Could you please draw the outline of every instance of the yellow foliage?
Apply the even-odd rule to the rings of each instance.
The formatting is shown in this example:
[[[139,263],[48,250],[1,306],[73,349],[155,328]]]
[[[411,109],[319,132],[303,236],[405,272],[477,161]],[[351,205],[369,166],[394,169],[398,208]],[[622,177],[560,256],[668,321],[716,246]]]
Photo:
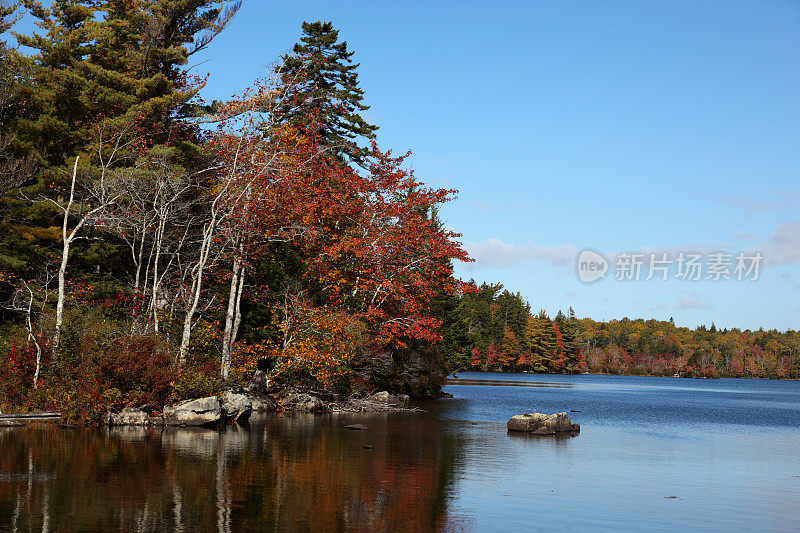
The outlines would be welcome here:
[[[291,309],[281,308],[283,319],[279,325],[284,337],[284,344],[280,354],[283,360],[278,368],[279,372],[295,370],[303,370],[308,372],[326,388],[332,386],[337,378],[344,376],[350,371],[348,365],[358,352],[363,342],[364,322],[344,311],[325,308],[317,309],[309,307],[295,300],[291,302]]]

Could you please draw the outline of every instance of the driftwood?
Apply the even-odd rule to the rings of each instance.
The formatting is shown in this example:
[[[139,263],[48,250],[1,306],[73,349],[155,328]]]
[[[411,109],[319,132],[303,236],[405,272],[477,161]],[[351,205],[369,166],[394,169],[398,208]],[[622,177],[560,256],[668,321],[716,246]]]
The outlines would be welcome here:
[[[422,409],[415,407],[408,408],[399,406],[398,404],[393,404],[367,399],[350,398],[339,402],[329,402],[328,407],[331,412],[424,412]]]
[[[50,419],[56,419],[61,418],[61,413],[22,413],[20,414],[0,414],[0,421],[9,420],[27,420]]]

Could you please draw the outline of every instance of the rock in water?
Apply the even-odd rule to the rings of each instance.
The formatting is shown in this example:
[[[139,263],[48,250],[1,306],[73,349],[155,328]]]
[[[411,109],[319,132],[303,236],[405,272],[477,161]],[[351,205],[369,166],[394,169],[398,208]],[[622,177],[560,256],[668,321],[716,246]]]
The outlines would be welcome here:
[[[116,413],[112,411],[108,413],[107,424],[111,426],[146,426],[151,424],[151,419],[147,412],[141,409],[132,407],[127,407]]]
[[[325,404],[320,399],[305,393],[299,392],[289,392],[288,394],[284,395],[282,399],[284,407],[294,411],[305,411],[309,412],[326,410]]]
[[[164,422],[168,425],[193,426],[199,426],[213,424],[220,421],[223,416],[222,408],[219,397],[214,396],[185,401],[173,406],[165,406],[163,410]]]
[[[361,424],[353,424],[349,425],[343,426],[345,429],[354,430],[370,430],[370,428],[365,426]]]
[[[551,435],[561,432],[580,432],[580,425],[576,423],[572,423],[567,413],[563,412],[549,415],[538,413],[518,415],[514,416],[508,421],[507,426],[508,431],[517,431],[526,432],[539,435]]]
[[[410,396],[405,394],[395,395],[390,394],[388,391],[382,391],[370,395],[367,399],[372,401],[384,403],[405,406],[410,400]]]
[[[244,393],[231,390],[222,391],[221,398],[221,406],[223,415],[226,419],[233,420],[237,422],[244,422],[248,420],[253,409],[253,405],[251,399]]]
[[[384,402],[388,403],[396,400],[389,392],[385,391],[381,391],[373,394],[368,397],[369,400],[380,402]]]

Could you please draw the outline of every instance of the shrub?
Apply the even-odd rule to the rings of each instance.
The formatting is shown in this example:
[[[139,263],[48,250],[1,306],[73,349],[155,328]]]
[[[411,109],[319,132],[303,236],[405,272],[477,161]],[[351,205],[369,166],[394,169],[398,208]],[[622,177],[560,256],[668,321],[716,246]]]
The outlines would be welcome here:
[[[172,393],[169,398],[170,401],[178,401],[209,396],[219,393],[224,385],[222,378],[215,372],[209,372],[205,369],[201,367],[184,367],[178,372],[175,380],[172,386]]]

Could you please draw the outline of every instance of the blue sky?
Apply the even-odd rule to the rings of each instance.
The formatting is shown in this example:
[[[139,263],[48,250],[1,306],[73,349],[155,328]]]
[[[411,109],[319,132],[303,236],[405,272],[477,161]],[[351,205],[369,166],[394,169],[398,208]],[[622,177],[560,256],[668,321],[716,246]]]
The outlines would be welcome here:
[[[499,282],[550,313],[573,306],[579,315],[600,319],[635,317],[674,318],[678,325],[716,324],[725,327],[798,329],[800,318],[800,2],[771,0],[759,2],[392,2],[274,2],[246,0],[236,20],[196,62],[195,73],[211,73],[204,97],[225,98],[249,85],[299,39],[302,20],[331,20],[355,54],[370,121],[379,125],[379,143],[398,152],[412,149],[411,166],[425,183],[459,189],[459,197],[442,211],[448,225],[460,232],[476,263],[457,267],[460,277]],[[759,280],[693,281],[680,280],[616,281],[613,263],[607,278],[587,285],[576,277],[576,253],[590,247],[612,260],[618,252],[668,251],[672,258],[681,251],[763,252]]]

